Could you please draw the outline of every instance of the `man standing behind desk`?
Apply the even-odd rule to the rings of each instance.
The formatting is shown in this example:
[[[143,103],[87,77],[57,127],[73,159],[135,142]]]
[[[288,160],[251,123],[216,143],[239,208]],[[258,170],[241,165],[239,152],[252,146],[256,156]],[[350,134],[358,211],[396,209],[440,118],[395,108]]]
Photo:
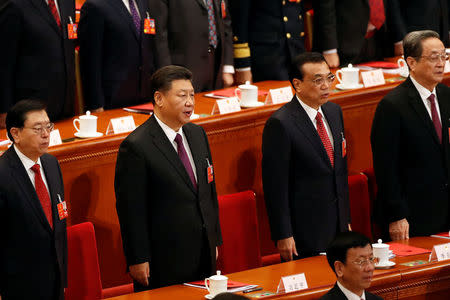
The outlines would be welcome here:
[[[154,114],[123,141],[120,147],[117,160],[115,180],[116,204],[122,235],[124,251],[131,276],[134,280],[135,291],[139,291],[196,280],[203,279],[214,272],[217,255],[217,246],[222,243],[218,212],[218,207],[212,163],[207,136],[202,128],[189,122],[194,109],[194,90],[191,83],[192,73],[185,68],[177,66],[166,66],[155,72],[151,81],[154,98]]]
[[[443,79],[445,63],[448,57],[436,31],[412,31],[403,39],[404,56],[408,64],[410,75],[404,82],[389,93],[379,102],[372,125],[371,139],[374,167],[378,189],[377,199],[375,206],[377,219],[387,232],[388,228],[391,240],[399,240],[415,236],[427,235],[450,230],[449,209],[449,187],[450,152],[448,131],[450,126],[450,88],[440,83]]]
[[[49,134],[55,124],[50,122],[43,104],[35,100],[22,100],[15,104],[9,111],[6,118],[8,136],[14,143],[0,158],[0,296],[2,300],[19,299],[26,299],[59,300],[64,298],[63,289],[66,285],[67,267],[67,245],[65,216],[58,213],[58,209],[64,201],[64,188],[60,168],[56,158],[46,153],[49,145]]]
[[[4,128],[6,113],[15,103],[22,99],[29,98],[43,99],[47,103],[49,118],[56,120],[73,116],[74,108],[75,80],[74,53],[74,40],[69,39],[68,35],[70,20],[75,21],[75,5],[73,0],[5,0],[5,4],[0,4],[0,38],[1,42],[0,53],[0,128]]]
[[[348,191],[347,164],[342,111],[338,105],[327,101],[335,77],[331,72],[323,56],[318,53],[302,53],[294,59],[291,69],[290,79],[296,93],[292,100],[277,111],[269,118],[264,128],[262,146],[262,173],[263,185],[272,238],[275,242],[283,260],[290,260],[294,258],[313,256],[325,251],[326,246],[334,239],[336,233],[348,230],[350,221]]]

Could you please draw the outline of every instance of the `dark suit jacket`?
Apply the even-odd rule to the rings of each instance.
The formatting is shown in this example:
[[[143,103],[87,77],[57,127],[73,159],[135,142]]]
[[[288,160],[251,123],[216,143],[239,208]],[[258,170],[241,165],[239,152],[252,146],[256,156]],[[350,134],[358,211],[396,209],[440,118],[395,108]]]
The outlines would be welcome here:
[[[333,288],[328,291],[325,295],[320,298],[320,300],[347,300],[347,298],[345,295],[338,286],[336,283]],[[366,291],[365,292],[366,300],[380,300],[384,299],[379,296],[370,293]]]
[[[450,45],[449,38],[449,8],[448,0],[429,0],[425,1],[419,0],[387,0],[386,3],[387,21],[393,42],[401,41],[406,34],[412,31],[429,29],[439,33],[441,39],[447,47]]]
[[[378,220],[386,226],[391,222],[405,218],[409,221],[410,236],[434,234],[449,228],[449,194],[448,187],[450,152],[448,132],[450,125],[450,89],[441,83],[436,87],[437,99],[439,104],[442,124],[442,146],[439,142],[435,128],[419,94],[409,77],[405,82],[397,87],[383,98],[378,105],[372,125],[371,140],[375,174],[378,187],[378,193],[375,205]]]
[[[41,155],[41,160],[48,186],[52,203],[54,229],[52,230],[47,220],[34,187],[23,165],[12,146],[0,158],[0,245],[0,295],[5,299],[62,299],[62,287],[66,287],[67,260],[66,220],[60,221],[57,213],[58,193],[64,201],[64,187],[60,168],[56,158],[48,154]],[[54,297],[55,290],[59,287],[60,297]]]
[[[212,163],[207,137],[203,129],[196,125],[189,123],[182,127],[189,144],[196,167],[198,190],[194,190],[192,183],[176,151],[153,115],[126,138],[120,147],[117,162],[115,180],[116,204],[122,235],[124,251],[128,266],[150,261],[150,287],[152,288],[204,279],[195,277],[200,265],[205,259],[211,266],[211,272],[215,271],[215,247],[222,243],[218,212],[218,205],[214,181],[207,183],[207,170],[208,162]],[[206,237],[209,245],[209,255],[201,256],[203,242]]]
[[[39,98],[46,102],[48,106],[47,112],[52,120],[73,116],[74,106],[74,88],[75,84],[74,61],[74,41],[67,38],[67,25],[70,17],[75,21],[74,0],[58,0],[62,30],[59,29],[54,18],[45,2],[41,0],[9,0],[0,10],[0,35],[3,45],[0,49],[0,113],[6,112],[17,102],[25,98]]]
[[[262,146],[262,175],[265,200],[270,223],[272,239],[275,241],[293,236],[300,256],[311,256],[323,252],[335,236],[336,232],[346,231],[350,222],[350,215],[348,193],[347,160],[342,154],[342,142],[344,135],[342,112],[339,106],[330,102],[321,106],[325,116],[331,129],[334,142],[334,167],[333,169],[322,142],[313,124],[295,96],[293,100],[282,107],[269,118],[264,128]]]
[[[303,8],[303,3],[299,1],[295,2],[285,1],[285,5],[281,5],[281,1],[265,0],[260,1],[252,0],[230,0],[230,6],[235,46],[243,45],[248,42],[250,49],[250,56],[242,57],[235,56],[235,65],[237,68],[252,67],[253,81],[272,80],[288,80],[288,72],[290,64],[293,58],[299,54],[305,51],[304,41]],[[290,35],[289,39],[286,34]]]
[[[375,49],[364,49],[366,41],[365,37],[370,16],[370,8],[368,0],[321,0],[319,1],[313,1],[314,13],[314,24],[313,47],[315,51],[321,52],[332,49],[337,49],[339,56],[341,65],[346,65],[349,63],[356,63],[373,59],[377,59],[390,54],[387,49],[393,50],[393,46],[387,43],[386,26],[384,25],[377,31],[373,43],[369,46]]]
[[[156,17],[157,44],[158,59],[159,63],[163,66],[172,64],[177,65],[181,65],[189,69],[193,72],[194,80],[194,87],[196,92],[208,90],[208,86],[211,78],[215,78],[215,85],[212,89],[217,89],[223,86],[222,74],[224,65],[233,65],[232,32],[230,15],[228,11],[223,16],[221,6],[221,0],[213,0],[218,40],[219,44],[215,52],[216,66],[217,73],[213,74],[204,68],[208,65],[209,32],[208,13],[204,0],[155,0],[156,4],[154,9]],[[226,6],[227,0],[223,0]]]
[[[154,54],[154,35],[143,34],[143,24],[148,11],[152,19],[155,13],[149,10],[147,0],[136,0],[141,20],[141,32],[137,32],[131,15],[121,0],[87,0],[82,7],[79,28],[80,56],[80,65],[85,103],[88,110],[103,107],[107,109],[127,106],[150,101],[151,97],[149,85],[149,79],[155,69]]]

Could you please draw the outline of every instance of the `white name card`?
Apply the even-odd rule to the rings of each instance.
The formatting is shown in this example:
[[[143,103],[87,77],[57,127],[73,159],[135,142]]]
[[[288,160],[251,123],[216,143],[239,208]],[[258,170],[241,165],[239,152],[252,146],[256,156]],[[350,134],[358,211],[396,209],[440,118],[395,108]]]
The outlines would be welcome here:
[[[361,72],[363,83],[365,87],[369,87],[381,85],[385,84],[385,81],[383,73],[381,69],[376,70]]]
[[[58,145],[62,144],[62,140],[60,134],[59,129],[56,129],[50,132],[49,141],[49,147],[56,145]]]
[[[441,261],[450,259],[450,243],[446,243],[446,244],[435,245],[434,244],[433,249],[430,255],[429,261],[436,261],[434,260]]]
[[[241,109],[239,101],[237,97],[229,97],[231,98],[220,99],[216,100],[211,115],[217,114],[223,114],[235,112],[240,111]]]
[[[136,128],[133,116],[126,116],[124,117],[114,118],[110,120],[106,131],[106,135],[111,134],[116,134],[128,132],[132,131]]]
[[[285,276],[281,278],[277,289],[277,294],[283,292],[287,293],[301,290],[309,288],[308,287],[305,275],[304,273],[300,273],[295,275]]]
[[[270,89],[265,101],[265,104],[275,104],[289,102],[293,97],[292,88],[289,86],[286,87],[274,89]]]

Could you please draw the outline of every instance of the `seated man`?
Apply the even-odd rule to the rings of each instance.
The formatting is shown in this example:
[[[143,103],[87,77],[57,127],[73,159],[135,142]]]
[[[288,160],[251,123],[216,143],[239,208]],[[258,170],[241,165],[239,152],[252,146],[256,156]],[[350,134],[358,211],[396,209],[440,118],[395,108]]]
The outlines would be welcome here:
[[[363,235],[355,232],[344,232],[337,235],[333,242],[329,246],[327,250],[327,258],[330,265],[337,277],[337,281],[334,287],[326,294],[319,299],[324,300],[345,299],[352,300],[376,300],[383,299],[364,290],[370,286],[372,278],[376,259],[373,255],[372,246],[370,240]]]

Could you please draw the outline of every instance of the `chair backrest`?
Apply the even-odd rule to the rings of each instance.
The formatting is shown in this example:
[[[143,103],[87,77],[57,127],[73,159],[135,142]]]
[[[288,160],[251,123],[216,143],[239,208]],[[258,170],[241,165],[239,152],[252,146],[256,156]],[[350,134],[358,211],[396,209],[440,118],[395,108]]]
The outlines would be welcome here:
[[[371,215],[370,202],[367,177],[364,175],[360,174],[358,175],[352,175],[348,177],[349,189],[349,196],[351,216],[351,220],[352,230],[359,232],[365,235],[370,238],[372,238],[371,221]]]
[[[67,228],[68,258],[68,286],[65,293],[65,300],[81,300],[102,299],[102,287],[97,252],[97,248],[95,234],[93,224],[88,222],[72,226]]]
[[[219,205],[219,211],[223,244],[219,249],[218,266],[218,270],[225,274],[256,268],[261,266],[261,258],[260,249],[255,195],[253,191],[242,192],[218,197]]]

